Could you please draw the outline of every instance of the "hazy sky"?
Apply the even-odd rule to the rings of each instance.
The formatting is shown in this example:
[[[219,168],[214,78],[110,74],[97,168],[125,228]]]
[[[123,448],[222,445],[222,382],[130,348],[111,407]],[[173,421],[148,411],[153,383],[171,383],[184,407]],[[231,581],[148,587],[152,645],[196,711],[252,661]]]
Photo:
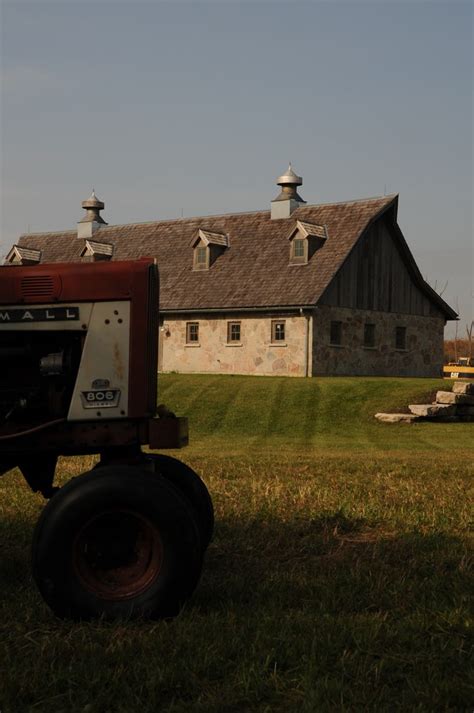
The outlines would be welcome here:
[[[104,217],[110,224],[268,208],[277,191],[275,180],[291,161],[304,180],[300,195],[311,204],[400,192],[399,223],[426,279],[439,290],[448,282],[443,298],[461,310],[460,333],[472,318],[474,257],[472,212],[473,178],[473,2],[458,0],[443,2],[393,0],[305,2],[295,0],[162,2],[2,0],[1,207],[0,255],[6,251],[22,232],[73,228],[82,215],[81,203],[94,187],[106,206]]]

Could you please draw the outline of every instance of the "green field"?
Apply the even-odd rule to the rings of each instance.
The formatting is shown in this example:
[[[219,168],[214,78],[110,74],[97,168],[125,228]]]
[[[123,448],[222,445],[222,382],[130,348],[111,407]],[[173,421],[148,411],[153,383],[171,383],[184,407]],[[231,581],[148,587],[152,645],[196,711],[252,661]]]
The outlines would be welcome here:
[[[295,379],[171,374],[160,377],[160,400],[178,413],[190,417],[190,446],[178,455],[203,475],[213,496],[216,513],[216,535],[208,551],[200,586],[179,617],[172,622],[73,623],[55,620],[35,590],[30,574],[29,545],[33,525],[42,507],[42,498],[30,492],[17,473],[0,478],[0,610],[0,711],[11,711],[150,711],[226,713],[237,711],[471,711],[474,706],[474,689],[469,687],[469,656],[472,651],[472,585],[470,521],[474,467],[474,423],[387,425],[373,420],[375,411],[403,409],[447,384],[441,380],[356,378]],[[64,480],[89,468],[93,459],[79,458],[61,463],[59,477]]]

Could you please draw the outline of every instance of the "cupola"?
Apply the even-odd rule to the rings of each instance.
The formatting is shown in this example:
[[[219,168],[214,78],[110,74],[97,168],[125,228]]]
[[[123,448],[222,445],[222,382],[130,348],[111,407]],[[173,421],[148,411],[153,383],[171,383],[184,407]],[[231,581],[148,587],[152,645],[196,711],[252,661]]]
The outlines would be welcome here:
[[[302,185],[303,179],[294,172],[290,162],[286,172],[277,179],[277,183],[281,188],[281,192],[271,203],[271,219],[281,219],[288,218],[294,210],[300,206],[306,204],[297,191],[297,187]]]
[[[78,222],[78,230],[77,234],[78,238],[91,238],[96,231],[103,225],[107,225],[99,212],[104,209],[105,205],[96,195],[94,189],[93,189],[90,197],[81,203],[86,212],[82,220]]]

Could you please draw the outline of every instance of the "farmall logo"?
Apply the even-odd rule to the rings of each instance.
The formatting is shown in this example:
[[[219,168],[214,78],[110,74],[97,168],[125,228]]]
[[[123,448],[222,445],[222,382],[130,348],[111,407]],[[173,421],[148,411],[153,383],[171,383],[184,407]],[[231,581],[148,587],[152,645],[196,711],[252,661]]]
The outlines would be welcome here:
[[[11,323],[55,322],[64,321],[76,321],[80,319],[78,307],[54,307],[50,308],[16,309],[0,310],[0,324]]]

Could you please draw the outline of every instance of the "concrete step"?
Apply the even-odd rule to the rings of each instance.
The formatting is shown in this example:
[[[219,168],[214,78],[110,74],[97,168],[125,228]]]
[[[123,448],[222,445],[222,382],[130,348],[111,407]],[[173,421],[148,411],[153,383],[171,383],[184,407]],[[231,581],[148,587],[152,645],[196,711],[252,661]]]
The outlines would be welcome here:
[[[454,393],[461,394],[474,395],[474,381],[470,382],[457,381],[453,383],[452,390]]]
[[[474,418],[474,405],[473,405],[460,404],[456,406],[456,411],[457,415],[462,416],[473,416]]]
[[[411,413],[415,415],[427,418],[436,417],[451,417],[456,415],[456,406],[453,404],[440,404],[436,403],[434,404],[417,404],[409,405],[408,407]]]
[[[412,414],[404,413],[375,413],[375,418],[380,421],[386,423],[411,423],[422,420],[423,417]]]
[[[444,391],[438,391],[436,395],[436,404],[459,404],[474,405],[474,395],[469,395],[465,393],[459,393]]]

